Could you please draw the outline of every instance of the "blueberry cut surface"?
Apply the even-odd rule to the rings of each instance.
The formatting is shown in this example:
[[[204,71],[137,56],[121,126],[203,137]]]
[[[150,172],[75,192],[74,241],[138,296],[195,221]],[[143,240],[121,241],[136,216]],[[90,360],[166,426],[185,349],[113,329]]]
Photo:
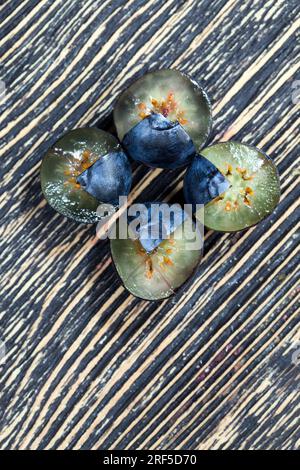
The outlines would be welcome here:
[[[138,236],[134,238],[129,224],[136,218],[130,219],[127,229],[127,237],[119,237],[120,220],[117,223],[117,237],[111,240],[111,254],[118,274],[127,290],[136,296],[148,300],[157,300],[169,297],[191,277],[201,260],[203,243],[202,234],[198,227],[186,213],[183,217],[182,210],[178,218],[169,224],[164,218],[167,214],[158,217],[158,222],[146,217],[145,225],[141,224],[138,231]],[[156,229],[162,219],[168,233],[163,240],[158,236],[150,237],[147,230],[142,237],[143,232],[154,224]]]
[[[42,191],[47,201],[56,211],[69,218],[81,223],[95,223],[101,219],[98,209],[101,203],[109,203],[113,211],[119,196],[128,195],[131,184],[131,170],[129,162],[118,141],[114,136],[97,128],[80,128],[68,132],[59,139],[48,151],[43,159],[40,172]]]
[[[203,149],[201,153],[208,160],[225,176],[230,185],[227,190],[206,204],[204,208],[204,224],[209,228],[217,231],[232,232],[245,229],[256,224],[273,212],[280,199],[280,183],[277,169],[272,159],[261,150],[252,146],[233,141],[222,142]]]
[[[205,145],[209,135],[212,123],[211,109],[210,102],[206,93],[193,79],[177,70],[171,69],[163,69],[146,74],[136,81],[120,95],[114,110],[114,119],[119,139],[124,142],[133,158],[148,165],[164,168],[176,168],[189,163],[192,142],[197,152]],[[178,161],[174,153],[174,149],[177,145]],[[158,138],[158,131],[166,133]],[[156,151],[155,147],[161,148],[161,152]],[[186,134],[188,135],[190,140],[187,140]]]

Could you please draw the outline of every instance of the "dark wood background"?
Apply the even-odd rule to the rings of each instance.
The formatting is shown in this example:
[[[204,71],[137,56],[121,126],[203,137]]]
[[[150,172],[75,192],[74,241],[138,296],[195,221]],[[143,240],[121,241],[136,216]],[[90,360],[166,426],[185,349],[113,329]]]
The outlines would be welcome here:
[[[298,68],[296,30],[299,25],[299,4],[297,0],[164,0],[55,0],[9,0],[1,4],[0,52],[1,60],[0,78],[6,85],[6,95],[0,102],[1,175],[1,340],[5,343],[6,355],[1,370],[1,448],[6,449],[272,449],[295,449],[299,444],[299,366],[294,358],[299,348],[299,233],[297,143],[298,108],[292,97]],[[212,100],[214,120],[213,139],[236,139],[261,147],[275,159],[279,169],[282,187],[282,199],[274,214],[258,226],[237,234],[206,233],[204,259],[194,278],[172,298],[159,303],[141,301],[128,294],[118,281],[111,262],[108,242],[97,240],[94,226],[76,225],[53,211],[45,202],[40,190],[39,165],[46,150],[64,132],[78,126],[100,124],[106,128],[111,126],[111,113],[117,96],[136,78],[147,72],[162,67],[176,68],[190,74],[206,88]],[[181,200],[182,171],[160,171],[135,166],[133,194],[137,200]]]

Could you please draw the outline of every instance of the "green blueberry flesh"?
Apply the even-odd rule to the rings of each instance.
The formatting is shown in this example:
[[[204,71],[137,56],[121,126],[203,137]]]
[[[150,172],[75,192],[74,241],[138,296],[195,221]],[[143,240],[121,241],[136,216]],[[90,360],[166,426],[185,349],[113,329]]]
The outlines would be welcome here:
[[[229,182],[231,187],[224,193],[204,206],[204,223],[206,227],[213,230],[226,232],[230,232],[242,230],[254,225],[273,212],[280,199],[280,183],[277,168],[271,159],[262,151],[254,147],[234,141],[219,143],[206,148],[201,151],[201,154],[216,166]]]
[[[85,223],[94,223],[98,221],[100,217],[97,213],[97,208],[101,202],[84,190],[77,181],[77,177],[95,163],[100,157],[112,152],[120,151],[121,147],[116,138],[104,131],[96,128],[79,128],[69,132],[62,137],[49,149],[42,162],[40,171],[42,191],[48,203],[57,211],[63,215],[78,222]]]
[[[145,75],[132,84],[120,97],[114,109],[114,120],[120,141],[137,124],[152,113],[159,113],[173,122],[179,122],[186,131],[193,142],[197,151],[205,144],[210,132],[212,119],[210,102],[206,93],[199,85],[184,74],[176,70],[170,69],[162,69],[162,70],[151,72]]]
[[[193,273],[201,260],[202,254],[202,242],[200,232],[190,220],[189,224],[185,221],[171,234],[168,239],[162,241],[151,253],[147,253],[138,239],[134,240],[129,238],[125,239],[117,238],[111,240],[111,254],[117,271],[126,289],[135,296],[147,300],[160,300],[171,296],[178,288],[184,284]]]

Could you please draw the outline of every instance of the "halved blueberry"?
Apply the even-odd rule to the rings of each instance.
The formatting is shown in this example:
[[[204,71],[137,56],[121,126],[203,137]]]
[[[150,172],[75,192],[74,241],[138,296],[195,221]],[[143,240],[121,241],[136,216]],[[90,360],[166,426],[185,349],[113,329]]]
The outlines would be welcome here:
[[[274,163],[269,156],[259,149],[239,142],[231,141],[210,146],[202,150],[201,154],[218,168],[219,172],[223,174],[231,186],[204,206],[204,224],[209,228],[218,231],[230,232],[242,230],[256,224],[270,214],[279,202],[280,196],[280,185],[278,172]]]
[[[114,110],[114,119],[119,137],[123,142],[125,147],[132,158],[150,166],[166,168],[176,168],[188,164],[195,151],[203,147],[209,135],[212,121],[210,103],[205,91],[191,79],[177,70],[163,69],[145,75],[130,86],[120,97]]]
[[[148,300],[157,300],[169,297],[178,288],[184,284],[193,273],[201,260],[203,242],[201,232],[189,215],[181,210],[177,221],[170,222],[165,220],[164,224],[167,229],[162,239],[153,234],[153,244],[151,245],[152,237],[147,236],[141,237],[141,232],[137,229],[137,236],[133,235],[130,222],[126,229],[126,238],[121,238],[119,230],[120,226],[120,220],[117,225],[117,237],[111,240],[111,253],[117,271],[125,287],[135,296]],[[160,215],[157,220],[150,220],[148,224],[157,228],[160,224]],[[155,208],[151,213],[158,213]],[[180,219],[185,220],[178,225]],[[156,207],[160,203],[153,203]],[[145,213],[149,213],[147,208]]]
[[[129,194],[132,179],[130,164],[117,139],[105,131],[94,128],[81,128],[70,131],[57,141],[47,153],[42,162],[41,169],[41,184],[44,195],[50,205],[61,214],[82,223],[95,223],[101,219],[99,207],[102,203],[109,204],[112,212],[116,209],[118,197]]]
[[[186,172],[184,180],[184,192],[185,200],[188,204],[192,204],[194,206],[197,204],[206,204],[222,194],[229,188],[230,184],[229,182],[209,160],[200,155],[196,155]]]
[[[156,248],[165,240],[169,238],[170,234],[174,232],[177,227],[184,223],[188,216],[187,212],[183,211],[179,204],[170,205],[166,203],[153,203],[148,202],[141,204],[135,204],[128,209],[128,228],[131,239],[138,239],[146,252],[150,253]]]

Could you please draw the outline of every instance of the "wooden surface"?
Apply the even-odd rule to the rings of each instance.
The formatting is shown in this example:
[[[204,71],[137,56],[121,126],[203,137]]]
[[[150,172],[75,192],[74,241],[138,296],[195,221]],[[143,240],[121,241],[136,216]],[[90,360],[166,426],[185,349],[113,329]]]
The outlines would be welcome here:
[[[186,0],[86,0],[10,0],[1,4],[0,77],[6,84],[6,96],[0,104],[1,174],[1,339],[6,345],[5,363],[1,367],[1,449],[245,449],[295,449],[299,443],[299,366],[293,358],[299,347],[299,245],[298,222],[299,170],[296,147],[300,107],[292,102],[293,82],[298,78],[296,29],[299,24],[299,3],[295,0]],[[113,105],[118,95],[135,78],[160,67],[174,67],[189,73],[207,89],[213,103],[214,125],[212,139],[237,139],[261,147],[275,159],[279,169],[282,187],[281,202],[274,214],[258,226],[237,234],[206,233],[205,256],[196,276],[171,299],[158,303],[141,301],[128,294],[118,281],[111,262],[108,242],[97,240],[94,226],[76,225],[54,212],[42,197],[39,179],[40,162],[46,150],[64,132],[78,126],[100,124],[109,128]],[[135,166],[133,195],[139,200],[181,200],[182,172],[153,170]]]

